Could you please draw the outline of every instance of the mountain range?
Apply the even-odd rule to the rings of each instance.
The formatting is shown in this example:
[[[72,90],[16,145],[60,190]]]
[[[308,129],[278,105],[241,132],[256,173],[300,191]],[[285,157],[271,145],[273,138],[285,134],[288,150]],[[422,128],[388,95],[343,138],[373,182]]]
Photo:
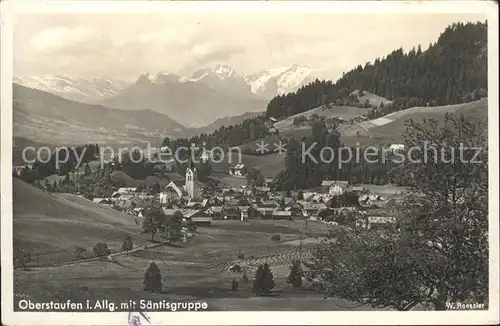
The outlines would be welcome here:
[[[226,65],[218,65],[212,68],[197,69],[190,77],[162,72],[156,73],[146,73],[139,76],[135,82],[103,78],[84,79],[58,75],[48,76],[18,77],[14,79],[14,83],[31,88],[41,90],[74,101],[105,106],[125,110],[134,110],[149,109],[165,114],[187,127],[199,127],[206,126],[218,119],[233,116],[241,115],[248,112],[260,112],[265,110],[268,101],[276,95],[292,92],[315,79],[311,68],[304,66],[294,65],[280,68],[266,69],[254,74],[248,75],[239,74],[232,68]]]
[[[139,110],[122,110],[105,107],[101,105],[89,104],[68,100],[44,91],[37,90],[14,84],[13,89],[13,133],[15,137],[22,137],[44,143],[48,143],[56,145],[65,144],[80,144],[97,143],[113,145],[126,144],[136,145],[149,141],[154,145],[166,136],[175,137],[184,136],[186,128],[166,115],[149,109]]]

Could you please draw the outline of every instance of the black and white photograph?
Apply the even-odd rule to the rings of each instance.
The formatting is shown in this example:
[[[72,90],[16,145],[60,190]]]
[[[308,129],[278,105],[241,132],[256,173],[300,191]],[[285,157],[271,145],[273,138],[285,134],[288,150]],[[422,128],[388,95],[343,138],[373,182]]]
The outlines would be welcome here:
[[[2,323],[9,325],[297,324],[403,323],[498,324],[498,3],[485,1],[415,1],[229,2],[98,2],[73,1],[17,5],[9,1],[2,3],[2,137],[1,141],[2,297]]]

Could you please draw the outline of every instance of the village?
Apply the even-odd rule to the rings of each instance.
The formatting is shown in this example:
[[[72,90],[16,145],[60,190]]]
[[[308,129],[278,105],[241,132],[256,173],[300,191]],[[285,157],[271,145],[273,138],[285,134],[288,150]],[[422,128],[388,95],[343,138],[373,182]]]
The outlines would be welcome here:
[[[133,216],[137,225],[142,225],[145,206],[151,204],[159,206],[167,217],[173,216],[175,212],[180,211],[185,219],[189,220],[199,226],[209,226],[218,220],[232,220],[245,223],[251,220],[310,220],[332,225],[341,225],[351,228],[376,230],[389,227],[396,222],[397,208],[403,197],[405,188],[401,187],[372,185],[350,185],[347,181],[325,180],[316,189],[305,189],[297,191],[274,191],[272,178],[265,178],[263,186],[240,185],[240,188],[201,182],[197,179],[197,168],[187,168],[184,179],[179,178],[170,182],[156,195],[135,187],[120,187],[108,198],[92,198],[93,202],[119,210]],[[228,174],[236,177],[245,178],[248,168],[245,164],[237,164],[229,168]]]

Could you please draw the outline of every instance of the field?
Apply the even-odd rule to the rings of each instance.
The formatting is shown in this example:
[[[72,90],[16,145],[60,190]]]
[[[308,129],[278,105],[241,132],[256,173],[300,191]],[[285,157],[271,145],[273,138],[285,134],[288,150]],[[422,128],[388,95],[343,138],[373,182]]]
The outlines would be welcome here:
[[[148,239],[139,236],[139,228],[130,217],[77,197],[69,195],[59,196],[46,193],[14,179],[14,248],[20,248],[40,253],[40,267],[33,266],[27,270],[14,269],[14,289],[15,297],[35,300],[40,302],[50,300],[83,300],[106,299],[117,303],[132,299],[162,299],[171,301],[202,300],[207,302],[210,310],[345,310],[355,304],[338,299],[324,300],[322,296],[308,290],[292,291],[286,281],[291,259],[300,252],[297,240],[304,229],[305,220],[283,221],[252,220],[247,223],[236,221],[215,221],[211,227],[199,228],[198,233],[186,243],[174,246],[166,245],[116,256],[114,262],[90,261],[63,264],[68,260],[74,260],[73,249],[75,245],[86,246],[100,241],[107,242],[113,252],[118,252],[124,236],[128,234],[134,238],[134,246],[140,246],[148,243]],[[250,259],[246,266],[250,281],[247,285],[241,282],[238,291],[230,290],[233,277],[240,281],[242,274],[230,272],[227,267],[237,260],[239,251],[247,257],[254,256],[254,261],[271,263],[276,285],[271,296],[259,297],[251,292],[251,284],[256,267]],[[160,294],[142,291],[143,274],[152,260],[158,265],[162,274],[163,290]],[[303,251],[315,242],[314,237],[326,235],[329,229],[327,225],[309,222],[308,235],[311,240],[303,240]],[[270,239],[273,234],[280,234],[282,242],[274,242]],[[369,309],[369,307],[359,307],[356,309]]]
[[[462,114],[470,119],[480,119],[487,120],[487,115],[488,109],[487,102],[487,98],[478,101],[461,104],[433,107],[415,107],[389,114],[380,118],[352,125],[348,128],[342,131],[342,135],[341,140],[347,145],[355,145],[357,141],[362,145],[381,145],[401,142],[401,136],[406,130],[405,121],[411,119],[416,122],[420,122],[424,119],[434,119],[440,122],[444,121],[446,113]]]
[[[181,247],[165,246],[118,257],[117,264],[99,261],[54,267],[35,269],[29,271],[15,270],[15,292],[18,297],[28,297],[34,300],[80,300],[106,299],[116,302],[121,302],[131,299],[162,299],[172,301],[199,300],[206,301],[210,310],[342,310],[356,305],[339,299],[324,300],[322,296],[306,290],[292,291],[286,280],[289,270],[289,263],[272,267],[276,285],[272,295],[268,297],[259,297],[250,292],[255,266],[249,266],[248,270],[249,284],[240,284],[238,291],[231,291],[231,282],[233,278],[240,280],[242,273],[233,273],[220,267],[233,260],[240,251],[247,256],[266,256],[272,254],[294,252],[298,250],[296,241],[275,243],[270,240],[270,235],[278,230],[292,233],[287,236],[291,239],[295,238],[296,230],[286,231],[285,227],[273,228],[272,221],[258,221],[238,229],[236,222],[217,221],[212,227],[200,228],[199,234]],[[148,293],[141,289],[144,272],[152,260],[158,265],[162,274],[163,288],[162,293]],[[359,307],[356,309],[369,309],[369,307]]]
[[[105,241],[112,252],[119,251],[126,235],[130,235],[137,245],[147,244],[147,238],[139,235],[138,229],[132,216],[123,214],[112,209],[73,195],[56,195],[35,188],[17,179],[13,179],[13,214],[14,248],[24,249],[30,252],[35,260],[36,258],[41,265],[56,263],[75,259],[75,246],[85,247],[90,254],[94,245],[98,242]]]
[[[320,107],[304,112],[288,117],[287,118],[277,122],[274,126],[280,131],[280,133],[288,130],[298,128],[293,125],[294,119],[301,116],[309,118],[314,114],[324,117],[327,119],[335,117],[340,118],[347,120],[369,112],[371,108],[362,108],[350,106],[333,106],[331,107]]]
[[[285,153],[281,154],[257,155],[248,155],[242,154],[240,158],[236,150],[229,155],[226,154],[223,161],[219,163],[211,162],[214,176],[218,179],[221,178],[225,178],[234,182],[238,183],[237,179],[245,180],[245,178],[234,177],[228,174],[230,167],[240,163],[247,165],[250,168],[255,168],[261,171],[265,177],[274,177],[285,168],[284,161],[285,157]]]

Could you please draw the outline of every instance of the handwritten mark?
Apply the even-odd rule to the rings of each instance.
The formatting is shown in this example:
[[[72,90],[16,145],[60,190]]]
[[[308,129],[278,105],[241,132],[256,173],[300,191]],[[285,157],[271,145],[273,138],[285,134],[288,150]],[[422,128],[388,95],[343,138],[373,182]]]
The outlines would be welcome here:
[[[141,326],[141,315],[150,325],[150,319],[146,314],[145,312],[129,312],[128,318],[130,326]]]

